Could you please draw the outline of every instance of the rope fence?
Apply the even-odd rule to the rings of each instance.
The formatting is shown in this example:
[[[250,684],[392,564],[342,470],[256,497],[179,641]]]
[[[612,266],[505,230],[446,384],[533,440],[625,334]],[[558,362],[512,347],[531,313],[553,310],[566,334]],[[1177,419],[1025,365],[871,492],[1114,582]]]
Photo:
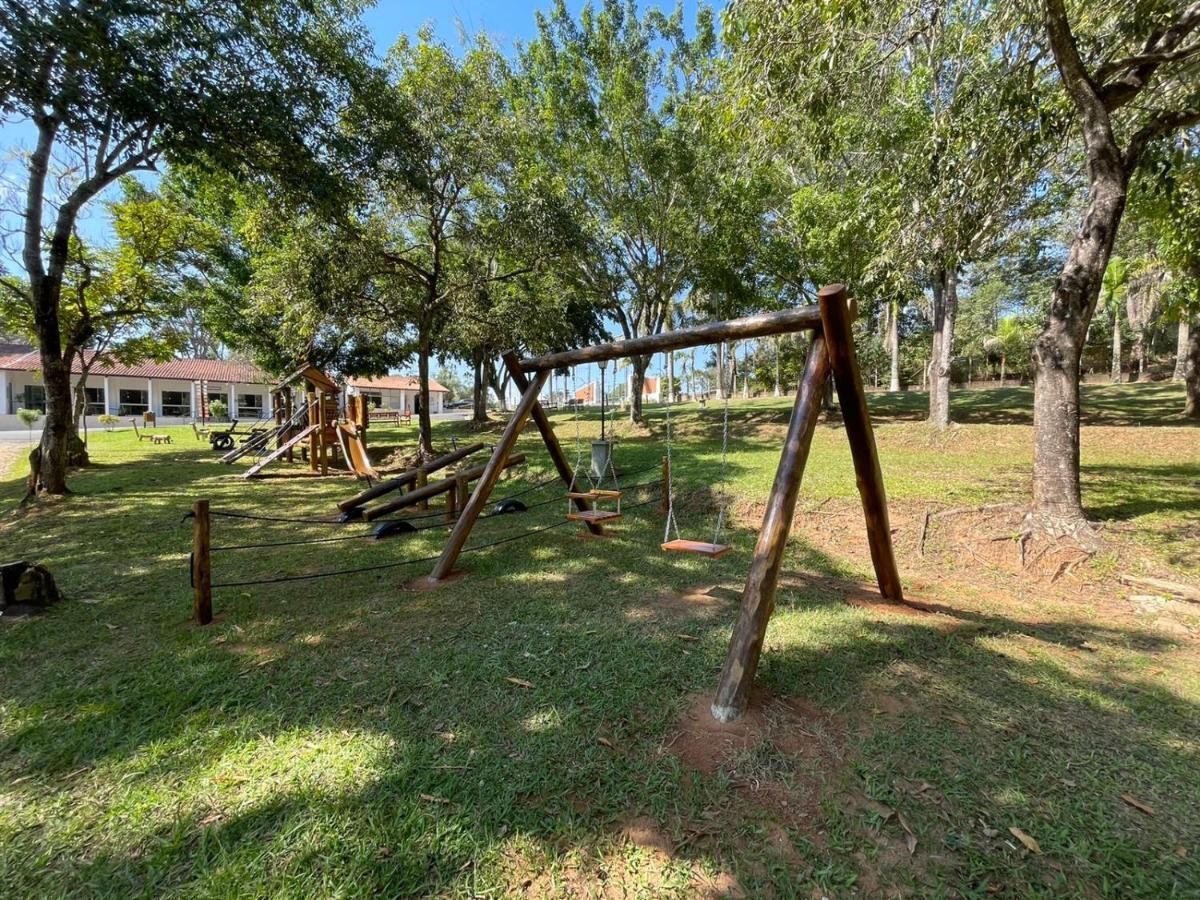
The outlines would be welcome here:
[[[194,593],[194,605],[197,621],[203,625],[212,621],[211,594],[212,590],[288,583],[375,572],[436,561],[441,554],[410,558],[350,568],[218,582],[211,580],[211,552],[259,549],[336,542],[371,537],[371,533],[211,547],[209,534],[210,516],[275,521],[293,521],[282,517],[265,517],[209,509],[207,500],[196,501],[193,511],[183,518],[194,518],[194,548],[189,561],[189,574]],[[462,552],[476,552],[530,538],[573,523],[564,519],[545,526],[464,548]],[[548,480],[501,499],[497,503],[533,492],[552,483]],[[627,490],[660,489],[662,484],[656,480],[628,486]],[[626,507],[626,511],[633,511],[659,501],[653,497]],[[561,501],[557,496],[527,506],[527,511]],[[416,531],[447,527],[452,523],[439,522],[417,527]],[[492,512],[479,518],[488,519],[506,516],[508,513]],[[636,471],[642,474],[655,466]]]

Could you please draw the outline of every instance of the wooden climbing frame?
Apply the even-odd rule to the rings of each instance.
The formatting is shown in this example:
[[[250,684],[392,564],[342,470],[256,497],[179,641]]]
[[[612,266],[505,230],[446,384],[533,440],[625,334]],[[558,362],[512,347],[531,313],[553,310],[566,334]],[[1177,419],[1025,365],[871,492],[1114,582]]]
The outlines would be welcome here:
[[[740,610],[711,708],[715,719],[731,722],[744,712],[774,605],[779,574],[802,477],[820,411],[824,385],[832,373],[854,464],[874,569],[882,597],[902,602],[903,596],[892,544],[884,485],[851,332],[855,312],[843,285],[823,287],[814,305],[524,359],[508,353],[503,359],[521,395],[515,411],[462,511],[428,580],[436,584],[449,576],[528,419],[535,421],[566,489],[573,492],[573,474],[538,398],[550,373],[560,367],[682,349],[714,343],[811,330],[814,334],[743,592]],[[603,533],[599,522],[584,520],[593,533]],[[587,499],[571,496],[580,511],[587,509]]]

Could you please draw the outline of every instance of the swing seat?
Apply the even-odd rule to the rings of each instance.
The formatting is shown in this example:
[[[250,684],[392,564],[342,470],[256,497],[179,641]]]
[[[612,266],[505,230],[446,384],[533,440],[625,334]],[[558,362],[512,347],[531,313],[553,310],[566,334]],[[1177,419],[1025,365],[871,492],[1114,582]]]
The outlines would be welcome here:
[[[621,514],[615,511],[609,510],[580,510],[567,514],[567,521],[580,521],[595,524],[616,520],[621,518]]]
[[[578,500],[618,499],[623,495],[621,491],[593,489],[595,490],[576,492],[567,492],[567,499]]]
[[[698,541],[681,539],[675,539],[661,544],[661,549],[668,552],[692,553],[712,558],[720,557],[730,550],[730,546]]]

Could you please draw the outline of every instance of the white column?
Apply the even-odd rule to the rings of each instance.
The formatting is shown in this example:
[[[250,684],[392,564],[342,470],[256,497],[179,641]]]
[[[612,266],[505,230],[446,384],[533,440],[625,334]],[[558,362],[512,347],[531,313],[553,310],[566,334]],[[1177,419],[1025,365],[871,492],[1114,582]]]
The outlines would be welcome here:
[[[231,420],[237,417],[235,385],[232,383],[227,383],[228,409],[228,418]]]
[[[8,414],[10,412],[8,400],[8,375],[6,371],[0,370],[0,415]]]
[[[103,376],[104,406],[104,411],[106,414],[110,414],[114,413],[115,409],[113,405],[110,390],[110,385],[109,376]]]
[[[154,405],[153,382],[152,378],[147,378],[147,388],[148,400],[147,409],[151,412],[157,412]]]
[[[265,394],[264,405],[264,414],[267,418],[271,418],[274,414],[273,405],[273,395],[269,386],[261,386]]]

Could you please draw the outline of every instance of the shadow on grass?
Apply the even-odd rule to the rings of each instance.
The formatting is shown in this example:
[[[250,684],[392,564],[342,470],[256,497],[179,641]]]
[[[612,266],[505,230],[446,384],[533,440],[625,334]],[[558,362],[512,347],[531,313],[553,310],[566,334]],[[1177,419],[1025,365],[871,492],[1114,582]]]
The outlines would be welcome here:
[[[394,577],[360,575],[322,584],[228,592],[217,601],[225,622],[203,631],[182,626],[182,612],[147,618],[154,591],[137,592],[117,608],[67,606],[9,636],[18,645],[5,653],[6,701],[22,712],[0,741],[6,772],[35,775],[9,793],[31,807],[87,787],[70,787],[80,768],[97,774],[101,808],[151,803],[159,812],[89,837],[86,860],[64,850],[72,832],[35,829],[8,838],[8,853],[46,853],[50,863],[26,874],[26,890],[84,886],[97,893],[190,887],[318,891],[344,886],[392,895],[470,890],[505,877],[505,848],[517,836],[552,855],[605,846],[623,820],[651,814],[671,828],[699,827],[714,807],[731,810],[742,802],[725,784],[689,776],[663,747],[689,694],[711,689],[736,607],[734,590],[723,606],[682,618],[656,599],[700,582],[739,586],[753,535],[737,534],[737,552],[715,563],[666,559],[656,549],[654,517],[633,515],[611,542],[580,542],[564,531],[469,558],[469,579],[428,594],[397,594]],[[959,841],[935,866],[939,883],[980,887],[980,869],[1002,871],[1010,885],[1061,886],[1101,876],[1124,885],[1120,865],[1144,865],[1171,827],[1162,820],[1133,829],[1125,817],[1093,822],[1118,784],[1170,809],[1163,785],[1195,774],[1196,705],[1159,686],[1100,666],[1073,672],[1055,653],[1024,659],[1002,651],[997,642],[1019,634],[1070,653],[1083,647],[1161,649],[1169,644],[1154,634],[1092,622],[1034,623],[937,606],[962,626],[947,630],[933,620],[873,616],[843,604],[855,590],[837,561],[800,544],[781,603],[760,676],[766,688],[850,715],[877,689],[909,694],[912,712],[869,728],[853,760],[868,785],[898,776],[933,779],[955,802],[948,810],[905,809],[926,841],[945,830],[944,818],[969,831],[973,814],[1005,797],[1059,868]],[[828,849],[795,872],[761,873],[752,863],[773,851],[732,832],[687,845],[675,862],[734,868],[748,890],[784,889],[800,876],[816,883],[854,870],[856,846]],[[148,568],[146,587],[172,584],[174,564],[161,559]],[[856,822],[830,796],[829,826],[856,834]],[[1166,887],[1182,861],[1145,875],[1150,890]],[[1084,786],[1085,799],[1047,787],[1058,777]],[[41,659],[24,656],[43,644],[61,647]],[[1101,856],[1121,847],[1117,873]],[[1093,850],[1072,844],[1086,826]],[[949,709],[966,724],[947,723]]]

